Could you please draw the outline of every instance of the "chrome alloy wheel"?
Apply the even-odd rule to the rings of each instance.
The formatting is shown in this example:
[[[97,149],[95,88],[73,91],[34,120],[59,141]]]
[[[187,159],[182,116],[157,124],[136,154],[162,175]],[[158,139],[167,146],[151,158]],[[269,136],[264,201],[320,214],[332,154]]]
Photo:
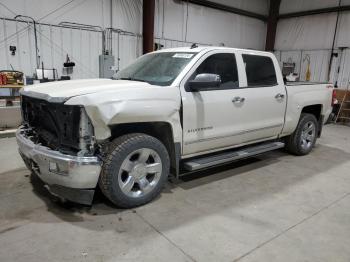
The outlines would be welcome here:
[[[136,198],[141,197],[152,191],[155,188],[159,181],[162,173],[162,162],[160,157],[157,152],[151,149],[147,148],[142,148],[134,151],[127,156],[123,162],[119,171],[118,178],[119,187],[125,195]]]
[[[301,147],[305,150],[311,149],[309,148],[312,147],[315,139],[316,133],[316,128],[315,124],[311,121],[307,121],[309,122],[306,122],[302,129],[301,138]]]

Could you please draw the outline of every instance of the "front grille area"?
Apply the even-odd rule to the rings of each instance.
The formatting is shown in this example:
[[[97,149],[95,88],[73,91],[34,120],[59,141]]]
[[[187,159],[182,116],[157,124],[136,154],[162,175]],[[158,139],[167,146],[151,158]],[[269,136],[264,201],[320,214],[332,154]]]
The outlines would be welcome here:
[[[79,152],[79,133],[81,112],[82,108],[79,106],[75,106],[65,105],[61,103],[52,103],[39,99],[26,96],[22,96],[22,116],[25,124],[34,129],[33,130],[37,141],[43,145],[63,153]]]

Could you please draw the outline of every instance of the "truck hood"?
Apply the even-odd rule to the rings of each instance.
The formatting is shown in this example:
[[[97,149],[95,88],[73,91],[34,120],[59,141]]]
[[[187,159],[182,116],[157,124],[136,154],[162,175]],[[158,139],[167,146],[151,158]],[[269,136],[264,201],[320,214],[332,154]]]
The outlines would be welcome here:
[[[77,80],[61,81],[45,83],[38,84],[29,86],[26,86],[19,92],[23,95],[46,100],[50,102],[58,102],[56,103],[64,102],[73,97],[107,91],[131,89],[149,87],[153,86],[144,82],[131,81],[127,80],[96,79],[84,79],[82,80]]]
[[[143,82],[123,80],[97,79],[87,79],[85,80],[78,80],[62,81],[46,83],[25,87],[21,90],[21,94],[32,97],[46,100],[53,103],[63,103],[66,105],[78,105],[83,106],[94,127],[95,136],[97,140],[103,140],[111,136],[111,131],[110,127],[117,124],[143,122],[168,122],[174,130],[180,130],[181,126],[179,114],[181,99],[179,88],[170,86],[166,87],[153,85]],[[181,132],[176,132],[173,138],[177,141],[181,141]]]

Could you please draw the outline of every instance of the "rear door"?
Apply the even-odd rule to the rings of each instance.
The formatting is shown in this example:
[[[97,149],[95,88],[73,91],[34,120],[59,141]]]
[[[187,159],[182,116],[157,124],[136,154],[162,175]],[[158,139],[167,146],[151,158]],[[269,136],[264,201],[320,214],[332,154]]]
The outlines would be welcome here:
[[[243,143],[247,143],[259,140],[267,140],[278,136],[283,128],[287,97],[286,90],[277,61],[272,54],[243,52],[242,50],[240,60],[243,63],[245,82],[240,88],[239,96],[245,99],[241,107],[240,121],[245,135],[241,137]]]

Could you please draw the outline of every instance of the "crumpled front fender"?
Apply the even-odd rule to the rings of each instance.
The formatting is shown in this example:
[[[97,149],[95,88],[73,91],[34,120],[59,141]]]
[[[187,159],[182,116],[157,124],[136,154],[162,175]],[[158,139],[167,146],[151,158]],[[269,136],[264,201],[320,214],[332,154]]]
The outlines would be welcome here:
[[[148,122],[166,122],[171,125],[173,132],[174,142],[181,142],[182,136],[182,131],[179,112],[181,103],[180,90],[176,87],[148,87],[135,90],[116,90],[113,92],[106,92],[90,94],[74,97],[68,100],[65,104],[76,105],[83,105],[94,126],[95,135],[97,140],[103,140],[109,138],[111,134],[110,126],[117,124],[127,123]]]

